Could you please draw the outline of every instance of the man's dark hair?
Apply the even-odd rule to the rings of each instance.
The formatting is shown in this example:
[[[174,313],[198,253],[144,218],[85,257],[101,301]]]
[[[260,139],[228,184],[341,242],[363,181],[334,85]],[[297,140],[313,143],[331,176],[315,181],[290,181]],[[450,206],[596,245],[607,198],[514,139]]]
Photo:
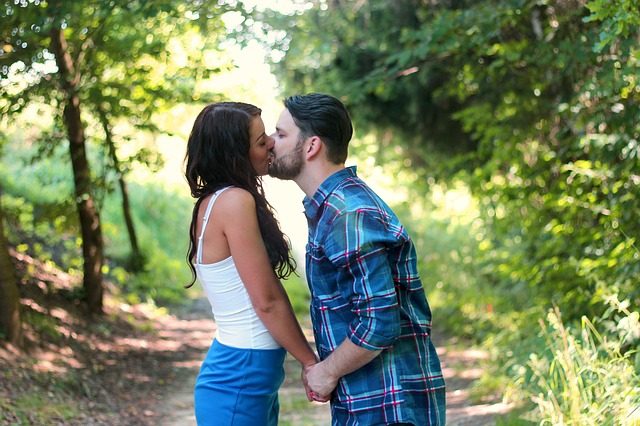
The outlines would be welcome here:
[[[314,136],[320,137],[327,148],[328,160],[336,164],[345,163],[348,153],[348,146],[353,133],[352,121],[346,108],[340,100],[330,95],[319,93],[312,93],[304,95],[295,95],[285,99],[284,104],[300,131],[300,137],[304,139]]]

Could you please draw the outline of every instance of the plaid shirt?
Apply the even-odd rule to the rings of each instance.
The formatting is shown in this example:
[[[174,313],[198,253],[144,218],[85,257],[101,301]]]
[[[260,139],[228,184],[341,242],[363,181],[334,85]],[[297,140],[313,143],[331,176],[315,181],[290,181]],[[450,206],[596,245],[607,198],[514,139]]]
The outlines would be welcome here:
[[[341,378],[331,401],[333,425],[374,425],[400,422],[418,425],[443,425],[445,421],[444,381],[438,357],[431,339],[431,313],[417,269],[415,248],[406,231],[390,208],[357,176],[355,166],[334,173],[321,185],[312,198],[305,197],[304,204],[309,227],[309,237],[306,256],[306,272],[311,294],[311,315],[319,358],[324,359],[346,339],[368,350],[383,350],[380,355],[363,367]]]

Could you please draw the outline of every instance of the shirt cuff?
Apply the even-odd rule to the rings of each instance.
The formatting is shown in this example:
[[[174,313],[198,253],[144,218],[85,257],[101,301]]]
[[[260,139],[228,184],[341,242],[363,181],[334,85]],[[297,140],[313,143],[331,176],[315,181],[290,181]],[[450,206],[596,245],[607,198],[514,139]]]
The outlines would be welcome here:
[[[400,327],[399,323],[392,325],[382,334],[373,332],[370,328],[366,327],[361,323],[356,326],[352,324],[350,327],[350,332],[348,337],[352,343],[363,348],[374,351],[387,349],[393,345],[400,333]]]

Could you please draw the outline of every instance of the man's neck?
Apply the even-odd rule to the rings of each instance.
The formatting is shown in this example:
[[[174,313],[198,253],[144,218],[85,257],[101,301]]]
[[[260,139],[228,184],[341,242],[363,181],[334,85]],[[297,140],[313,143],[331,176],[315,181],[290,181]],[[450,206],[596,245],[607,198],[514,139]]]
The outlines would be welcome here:
[[[325,162],[318,162],[316,163],[307,163],[299,176],[294,179],[294,180],[307,197],[312,198],[316,191],[325,180],[338,171],[345,169],[345,164],[336,164]]]

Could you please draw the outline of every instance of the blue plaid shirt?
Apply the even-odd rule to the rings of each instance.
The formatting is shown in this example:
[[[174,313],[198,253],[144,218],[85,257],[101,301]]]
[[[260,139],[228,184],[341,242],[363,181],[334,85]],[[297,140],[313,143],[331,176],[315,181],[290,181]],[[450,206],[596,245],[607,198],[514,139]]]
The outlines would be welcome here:
[[[309,236],[306,252],[306,274],[311,294],[311,314],[318,353],[323,360],[346,339],[368,350],[383,350],[380,355],[363,367],[341,378],[331,401],[333,425],[374,425],[400,422],[418,425],[445,425],[445,386],[439,359],[431,340],[431,313],[418,272],[415,248],[408,234],[390,208],[357,176],[355,166],[334,173],[318,189],[312,198],[305,197],[304,204],[309,227]]]

